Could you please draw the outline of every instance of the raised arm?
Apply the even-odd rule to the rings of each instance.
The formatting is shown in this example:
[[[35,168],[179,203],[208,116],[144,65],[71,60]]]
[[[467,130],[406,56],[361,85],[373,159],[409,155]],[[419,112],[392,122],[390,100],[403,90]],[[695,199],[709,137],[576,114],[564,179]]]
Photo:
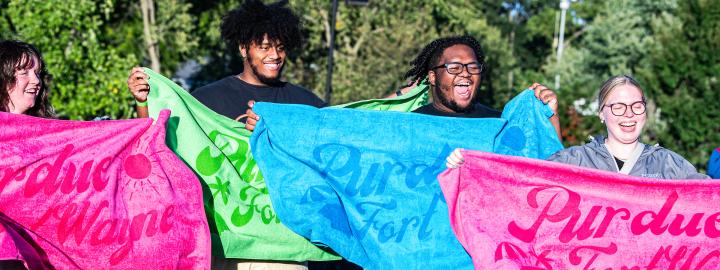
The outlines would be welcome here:
[[[534,83],[528,88],[534,91],[535,96],[545,104],[546,104],[550,107],[554,114],[550,119],[551,123],[554,127],[560,141],[562,141],[562,135],[558,111],[558,102],[556,93],[552,90],[541,84],[537,83]]]
[[[143,68],[139,67],[134,67],[131,71],[127,81],[127,84],[130,91],[135,99],[136,103],[136,111],[139,118],[145,118],[149,117],[149,114],[147,104],[147,99],[150,89],[148,81],[148,75],[144,73]]]

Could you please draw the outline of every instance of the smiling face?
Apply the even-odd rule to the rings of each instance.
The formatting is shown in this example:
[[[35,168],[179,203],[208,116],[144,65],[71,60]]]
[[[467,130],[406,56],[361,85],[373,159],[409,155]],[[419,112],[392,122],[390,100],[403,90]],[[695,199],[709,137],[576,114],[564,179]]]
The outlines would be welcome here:
[[[40,79],[40,74],[41,70],[40,61],[34,56],[32,56],[27,67],[20,67],[15,70],[15,83],[8,90],[9,100],[7,107],[11,113],[20,114],[25,114],[28,110],[34,106],[38,96],[41,94],[41,89],[42,83]]]
[[[260,85],[273,85],[279,83],[286,54],[284,45],[278,41],[270,42],[266,35],[261,44],[252,44],[247,48],[241,48],[241,53],[245,59],[244,63],[245,69],[242,75],[242,79],[251,84]]]
[[[459,74],[455,75],[449,74],[443,66],[429,71],[428,76],[431,86],[433,84],[435,101],[432,103],[436,108],[442,111],[459,113],[466,112],[472,109],[472,104],[481,80],[481,74],[469,74],[466,67]],[[462,44],[458,44],[445,49],[436,66],[453,62],[463,64],[474,63],[478,62],[477,57],[471,47]]]
[[[603,105],[605,105],[600,111],[599,116],[605,123],[608,133],[608,143],[613,143],[630,144],[637,141],[646,122],[646,112],[636,116],[630,107],[627,107],[624,114],[620,116],[614,115],[610,106],[606,106],[612,104],[621,103],[629,105],[634,103],[643,101],[643,94],[640,89],[630,84],[623,84],[613,88],[607,96],[606,100]]]

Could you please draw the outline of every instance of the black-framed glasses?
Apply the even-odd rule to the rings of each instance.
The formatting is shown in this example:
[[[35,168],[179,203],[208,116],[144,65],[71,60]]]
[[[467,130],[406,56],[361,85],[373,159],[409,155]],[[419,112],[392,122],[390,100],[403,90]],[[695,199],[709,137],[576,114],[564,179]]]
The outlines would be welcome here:
[[[443,68],[451,75],[457,75],[462,73],[463,69],[467,69],[468,73],[474,75],[480,74],[484,68],[482,63],[475,62],[464,64],[456,62],[449,62],[451,63],[446,63],[432,68],[432,69]]]
[[[625,114],[627,110],[628,106],[629,107],[632,113],[636,115],[641,115],[645,113],[646,109],[646,103],[643,101],[638,101],[629,105],[624,103],[616,103],[605,105],[603,106],[606,107],[610,107],[611,109],[612,114],[616,116],[621,116]]]

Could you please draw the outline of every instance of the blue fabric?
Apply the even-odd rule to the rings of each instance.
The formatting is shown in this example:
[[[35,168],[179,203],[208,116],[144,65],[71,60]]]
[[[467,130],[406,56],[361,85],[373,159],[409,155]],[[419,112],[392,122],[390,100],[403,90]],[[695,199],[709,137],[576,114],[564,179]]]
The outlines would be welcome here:
[[[714,179],[720,179],[720,148],[716,148],[713,152],[708,163],[708,171],[707,171],[709,176]]]
[[[508,102],[503,110],[501,117],[509,121],[496,139],[496,146],[493,151],[499,154],[537,158],[544,160],[559,150],[564,149],[549,119],[553,114],[552,110],[546,106],[534,96],[534,92],[530,90],[526,90]]]
[[[308,106],[257,103],[253,110],[262,117],[251,138],[251,149],[268,187],[273,206],[281,222],[292,230],[314,242],[326,244],[345,258],[367,269],[473,269],[471,259],[455,237],[449,223],[447,207],[436,177],[445,169],[445,158],[455,147],[487,151],[496,149],[503,153],[521,154],[531,157],[543,158],[562,148],[547,119],[547,108],[526,90],[505,108],[509,121],[502,119],[475,119],[438,117],[411,113],[385,112],[332,108],[316,109]],[[539,142],[553,136],[556,141]],[[503,130],[507,123],[507,128],[519,128],[519,130]]]

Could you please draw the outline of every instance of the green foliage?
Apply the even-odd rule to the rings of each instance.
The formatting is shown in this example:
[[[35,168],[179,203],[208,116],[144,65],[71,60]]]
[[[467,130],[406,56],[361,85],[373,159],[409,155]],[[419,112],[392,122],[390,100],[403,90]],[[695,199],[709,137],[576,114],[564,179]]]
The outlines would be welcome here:
[[[691,0],[679,2],[678,8],[663,12],[650,23],[655,43],[649,48],[648,67],[641,73],[645,80],[650,95],[656,99],[663,118],[667,119],[667,128],[664,132],[657,134],[658,140],[662,145],[678,152],[699,167],[705,167],[712,149],[720,145],[720,111],[718,107],[720,96],[718,77],[720,72],[720,6],[712,1]]]
[[[640,1],[611,0],[606,2],[585,28],[579,42],[572,44],[565,52],[562,63],[557,63],[552,56],[547,59],[547,75],[561,74],[560,100],[569,113],[562,121],[566,134],[566,143],[570,145],[581,143],[584,138],[592,134],[605,133],[604,126],[600,124],[595,113],[597,89],[604,80],[614,75],[627,74],[637,77],[649,99],[648,122],[642,139],[647,143],[657,143],[679,153],[700,168],[704,168],[711,149],[720,145],[720,127],[717,123],[720,118],[717,102],[720,98],[717,79],[720,69],[720,60],[717,55],[720,44],[720,8],[706,1]]]
[[[203,67],[193,77],[190,83],[191,88],[196,88],[212,82],[229,75],[238,74],[243,71],[242,60],[238,48],[227,48],[221,39],[220,30],[219,31],[223,15],[230,10],[239,6],[239,1],[199,1],[191,1],[192,6],[190,11],[197,19],[196,23],[197,27],[193,34],[194,36],[198,37],[200,45],[194,50],[198,63]]]
[[[50,1],[11,1],[3,14],[11,18],[16,30],[15,37],[34,44],[42,51],[49,71],[53,76],[51,92],[51,101],[61,118],[85,119],[100,115],[109,115],[113,117],[128,117],[130,113],[130,100],[125,91],[124,83],[128,68],[136,62],[134,54],[124,55],[109,46],[104,38],[101,8],[105,5],[86,0],[78,1],[66,1],[52,0]]]
[[[435,1],[409,0],[407,1],[371,1],[367,7],[359,7],[340,5],[337,20],[335,67],[333,74],[333,89],[332,104],[338,104],[363,99],[376,98],[391,93],[407,83],[402,77],[410,67],[409,63],[427,43],[442,36],[469,34],[479,39],[485,50],[491,67],[512,65],[515,61],[509,56],[509,47],[498,29],[488,24],[481,16],[482,12],[476,4],[465,1]],[[329,30],[330,2],[314,0],[301,3],[297,2],[293,5],[303,17],[307,32],[306,47],[300,55],[289,63],[286,75],[290,80],[313,90],[322,97],[325,91]],[[499,79],[502,68],[490,68],[491,75],[483,81],[487,92],[492,93],[494,89],[502,89],[505,82]],[[495,95],[484,95],[487,102],[492,103]],[[398,10],[411,11],[415,12],[398,12]]]
[[[8,6],[2,9],[2,38],[15,38],[34,44],[42,51],[49,71],[53,76],[51,91],[51,101],[61,118],[76,119],[90,119],[102,115],[107,115],[113,118],[129,118],[134,110],[131,96],[127,92],[126,81],[129,69],[140,64],[146,54],[142,33],[142,22],[137,1],[97,1],[81,0],[65,1],[53,0],[47,1],[13,0],[0,4]],[[197,45],[197,39],[187,31],[193,29],[193,17],[188,14],[189,5],[176,0],[162,0],[156,2],[157,33],[161,44],[161,58],[165,72],[172,74],[180,63],[187,59]]]
[[[420,1],[388,1],[384,2],[373,2],[366,7],[340,6],[337,18],[335,65],[333,76],[333,104],[339,104],[362,99],[376,98],[394,91],[404,83],[402,76],[409,67],[409,63],[424,45],[437,35],[430,14],[430,6],[418,5]],[[300,54],[297,60],[290,62],[288,78],[316,91],[320,96],[324,95],[327,72],[327,56],[329,33],[329,1],[315,1],[308,5],[297,6],[308,9],[298,11],[304,15],[305,26],[308,31],[305,50]],[[407,10],[411,8],[426,11],[405,14],[407,16],[397,16],[397,10]],[[317,9],[324,4],[328,9]],[[375,74],[371,79],[367,74]],[[313,76],[302,76],[307,73]]]
[[[172,75],[183,62],[190,60],[197,59],[196,51],[199,46],[199,38],[195,33],[196,17],[190,13],[191,4],[181,0],[154,0],[155,22],[150,29],[159,46],[162,73]],[[148,52],[145,46],[142,18],[139,1],[135,0],[130,1],[124,0],[117,3],[120,7],[114,10],[115,16],[121,16],[110,21],[108,25],[108,31],[114,35],[107,35],[124,49],[135,53],[139,59],[134,65],[150,66]]]
[[[597,119],[597,91],[604,80],[614,75],[627,74],[633,75],[647,53],[646,49],[648,42],[647,33],[637,5],[625,0],[611,0],[606,2],[603,8],[593,17],[593,23],[586,26],[582,37],[578,44],[570,44],[565,50],[561,62],[557,62],[554,54],[548,57],[548,77],[560,73],[560,84],[559,95],[570,117],[561,118],[568,139],[567,144],[571,145],[580,144],[590,135],[605,133],[604,127]]]

